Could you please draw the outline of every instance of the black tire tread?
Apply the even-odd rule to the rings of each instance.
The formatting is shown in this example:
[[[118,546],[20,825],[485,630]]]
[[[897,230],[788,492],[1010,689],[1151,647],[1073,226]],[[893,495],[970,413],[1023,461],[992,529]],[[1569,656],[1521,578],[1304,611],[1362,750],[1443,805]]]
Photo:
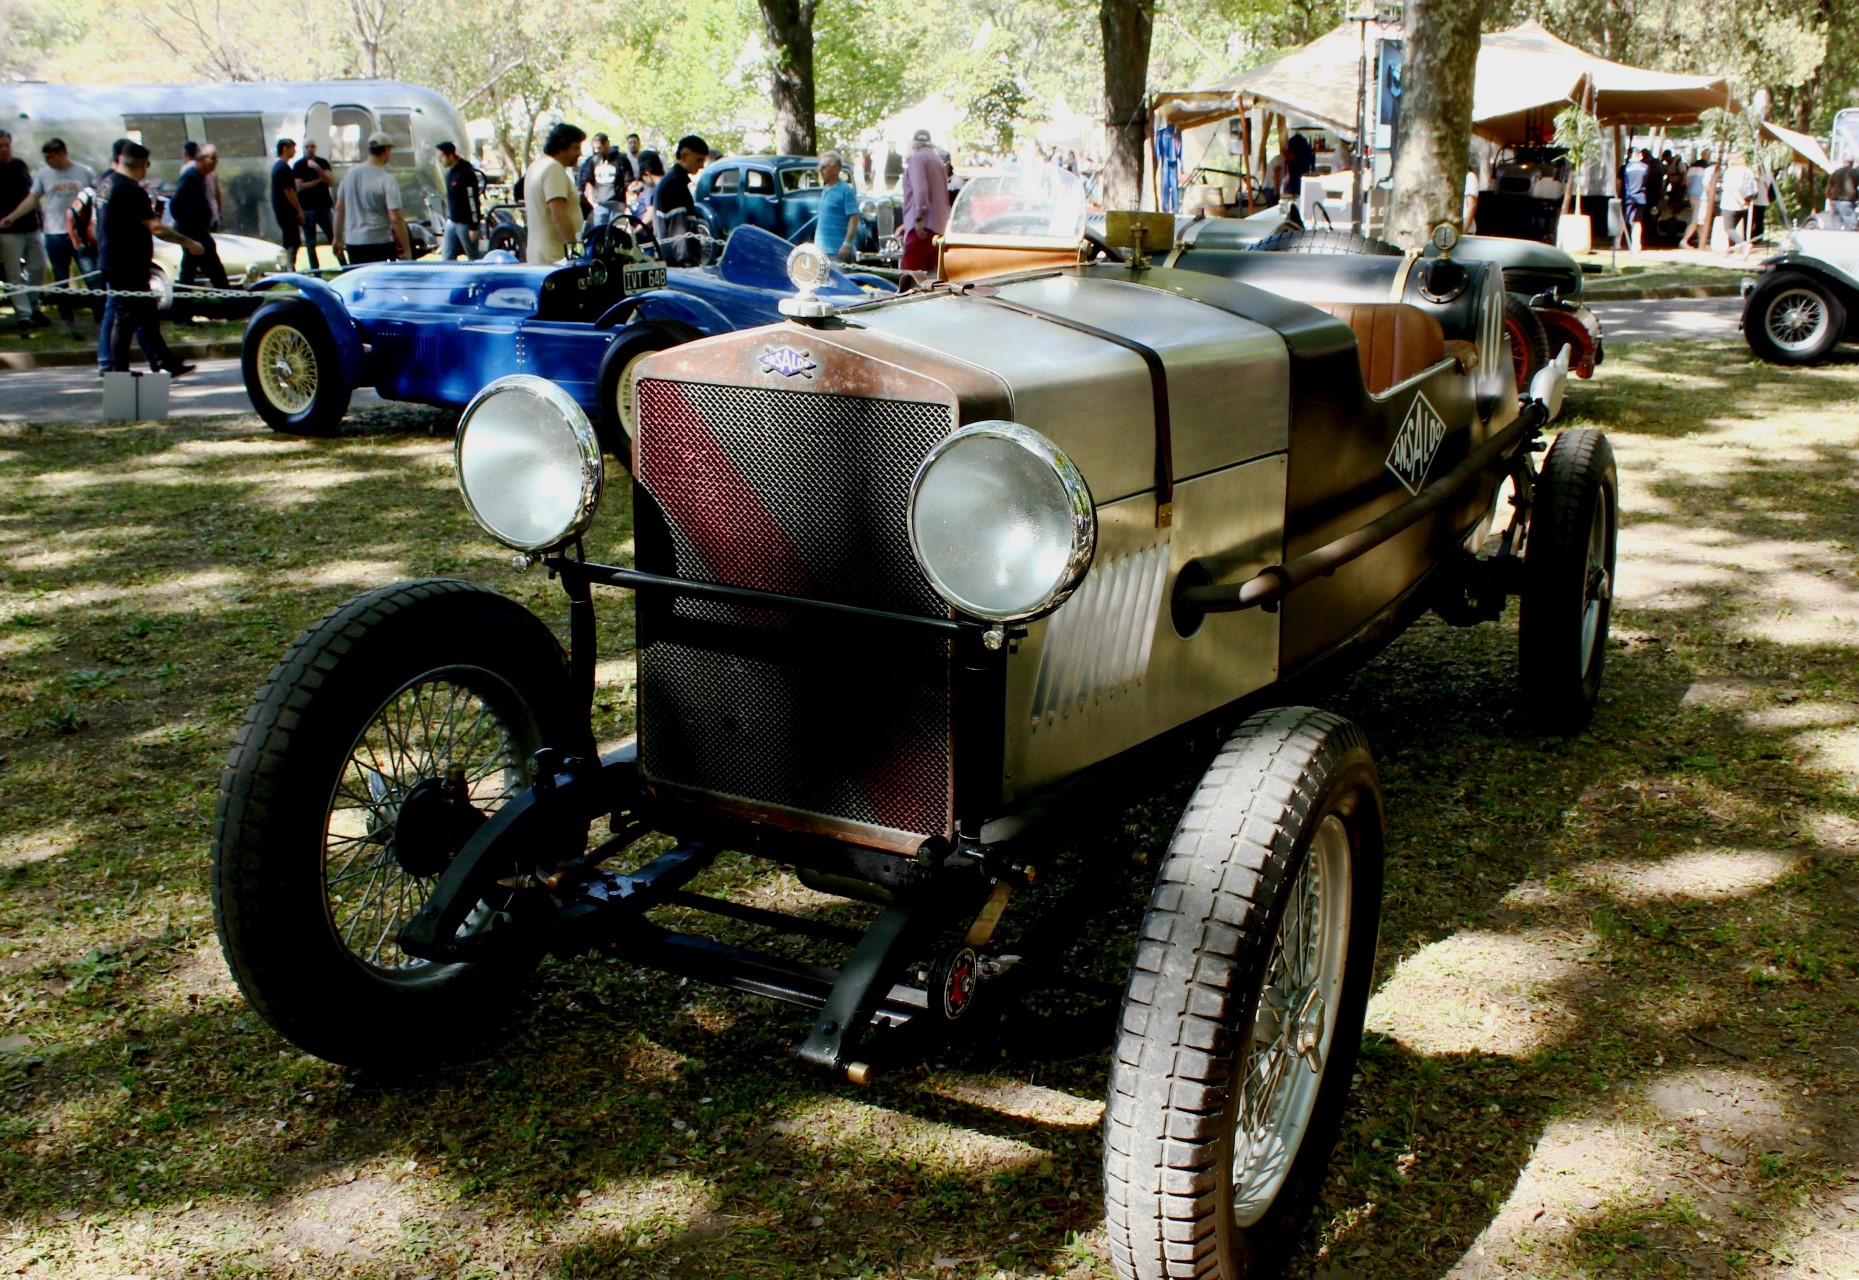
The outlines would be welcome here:
[[[1268,913],[1290,864],[1296,832],[1320,797],[1304,781],[1325,775],[1356,753],[1367,754],[1367,740],[1355,725],[1331,713],[1295,706],[1262,712],[1246,721],[1209,766],[1177,828],[1151,896],[1121,1012],[1105,1119],[1105,1204],[1112,1261],[1119,1275],[1143,1280],[1210,1275],[1218,1268],[1214,1192],[1225,1171],[1215,1166],[1233,1054],[1232,1001],[1249,997],[1233,985],[1244,967],[1237,958],[1270,944]],[[1177,956],[1192,954],[1190,967],[1170,967],[1171,943]]]
[[[1352,231],[1324,228],[1286,228],[1261,239],[1250,246],[1253,251],[1320,255],[1403,256],[1405,251],[1390,242]]]
[[[1604,485],[1610,500],[1615,502],[1613,529],[1617,536],[1617,467],[1607,435],[1584,427],[1561,432],[1548,450],[1535,483],[1524,568],[1524,585],[1519,616],[1519,673],[1528,715],[1547,732],[1565,733],[1581,729],[1592,715],[1593,702],[1583,694],[1581,680],[1571,684],[1559,667],[1559,654],[1572,640],[1570,629],[1579,627],[1579,617],[1571,617],[1556,592],[1568,584],[1557,580],[1574,558],[1585,564],[1595,488]],[[1597,667],[1604,666],[1607,636],[1600,636],[1595,657]]]

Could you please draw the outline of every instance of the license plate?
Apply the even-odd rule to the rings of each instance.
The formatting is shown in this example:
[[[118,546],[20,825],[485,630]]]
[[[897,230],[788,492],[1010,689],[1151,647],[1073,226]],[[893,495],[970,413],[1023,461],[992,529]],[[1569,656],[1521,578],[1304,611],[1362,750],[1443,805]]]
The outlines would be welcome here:
[[[666,266],[658,264],[641,263],[627,265],[624,269],[624,288],[628,293],[666,287],[668,278]]]

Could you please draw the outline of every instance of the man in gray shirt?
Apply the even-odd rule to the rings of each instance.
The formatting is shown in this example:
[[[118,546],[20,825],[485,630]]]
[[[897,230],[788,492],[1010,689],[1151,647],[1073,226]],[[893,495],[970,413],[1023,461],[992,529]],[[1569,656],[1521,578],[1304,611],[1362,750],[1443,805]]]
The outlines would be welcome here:
[[[46,165],[37,172],[27,198],[16,207],[0,216],[0,228],[8,227],[17,219],[36,208],[42,216],[44,245],[54,284],[60,284],[83,271],[67,227],[67,215],[81,192],[96,183],[97,173],[87,165],[71,160],[62,138],[51,138],[40,148]],[[77,335],[72,302],[69,297],[59,297],[58,304],[62,328],[73,337]]]
[[[402,212],[399,179],[387,170],[394,144],[387,134],[377,131],[368,138],[369,160],[353,166],[344,176],[337,190],[334,213],[335,229],[333,248],[340,261],[345,256],[351,265],[411,258],[406,224]]]

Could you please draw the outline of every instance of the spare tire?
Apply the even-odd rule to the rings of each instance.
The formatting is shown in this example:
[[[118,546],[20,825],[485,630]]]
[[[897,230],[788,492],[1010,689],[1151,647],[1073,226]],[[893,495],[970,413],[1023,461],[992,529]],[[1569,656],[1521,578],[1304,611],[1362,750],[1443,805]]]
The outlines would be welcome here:
[[[1404,256],[1404,251],[1397,245],[1353,231],[1323,228],[1319,229],[1286,229],[1265,237],[1250,247],[1254,251],[1331,255]]]

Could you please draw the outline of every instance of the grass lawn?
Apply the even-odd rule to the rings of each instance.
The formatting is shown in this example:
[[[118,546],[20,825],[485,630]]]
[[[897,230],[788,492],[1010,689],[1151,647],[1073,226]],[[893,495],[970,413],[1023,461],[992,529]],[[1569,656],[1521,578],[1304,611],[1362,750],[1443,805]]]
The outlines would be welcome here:
[[[296,633],[353,592],[404,577],[445,573],[492,582],[566,632],[560,590],[512,570],[455,496],[445,416],[383,408],[338,440],[289,440],[242,416],[148,425],[0,425],[0,1276],[749,1277],[1108,1276],[1098,1223],[1101,1096],[1115,1008],[1079,991],[1048,991],[935,1059],[860,1090],[805,1074],[781,1053],[807,1026],[800,1012],[592,960],[544,965],[529,1007],[491,1054],[410,1082],[339,1070],[299,1054],[246,1009],[219,956],[206,899],[206,858],[218,773],[249,697]],[[1567,423],[1607,427],[1622,463],[1623,528],[1615,630],[1600,713],[1580,740],[1543,740],[1514,716],[1515,618],[1466,632],[1427,622],[1322,700],[1365,726],[1383,771],[1391,849],[1377,994],[1346,1132],[1292,1274],[1303,1277],[1859,1275],[1859,450],[1859,360],[1791,372],[1752,363],[1741,343],[1613,348],[1597,380],[1573,387]],[[1027,953],[1064,950],[1084,976],[1120,983],[1150,872],[1198,765],[1184,758],[1167,797],[1118,815],[1009,911],[1002,933]],[[631,726],[629,611],[618,596],[606,602],[597,731],[610,741]],[[788,875],[724,863],[709,884],[753,901],[820,905]],[[616,485],[590,542],[595,556],[628,554],[628,495]]]

